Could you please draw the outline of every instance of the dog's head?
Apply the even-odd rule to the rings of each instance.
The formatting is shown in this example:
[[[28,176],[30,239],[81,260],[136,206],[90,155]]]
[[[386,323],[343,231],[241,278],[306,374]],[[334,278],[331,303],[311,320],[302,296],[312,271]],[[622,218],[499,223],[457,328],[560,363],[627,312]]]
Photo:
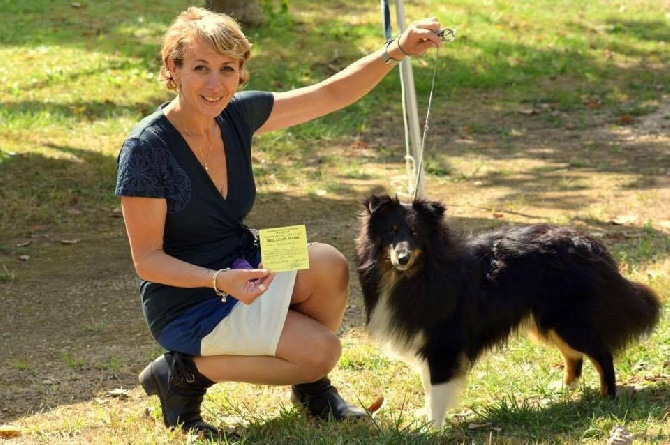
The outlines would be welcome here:
[[[417,199],[411,202],[403,202],[388,195],[379,195],[373,194],[364,201],[365,211],[363,215],[363,229],[368,242],[372,243],[378,251],[380,256],[379,260],[388,267],[401,272],[410,271],[419,264],[420,258],[429,246],[431,235],[443,221],[445,207],[440,202]]]

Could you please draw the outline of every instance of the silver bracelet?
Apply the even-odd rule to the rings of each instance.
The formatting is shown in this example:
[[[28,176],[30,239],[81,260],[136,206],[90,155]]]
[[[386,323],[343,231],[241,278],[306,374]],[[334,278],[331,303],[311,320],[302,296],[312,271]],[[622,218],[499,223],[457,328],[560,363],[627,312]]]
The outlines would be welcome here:
[[[220,297],[223,302],[225,302],[227,297],[229,295],[227,292],[219,290],[216,283],[217,282],[217,278],[220,273],[224,273],[228,272],[231,268],[223,268],[225,269],[220,269],[215,272],[214,273],[212,277],[212,287],[216,294]]]
[[[398,60],[393,58],[388,52],[388,48],[390,44],[394,41],[394,39],[390,39],[385,42],[385,43],[382,49],[383,49],[381,57],[384,62],[388,65],[395,65],[399,62],[401,61]]]

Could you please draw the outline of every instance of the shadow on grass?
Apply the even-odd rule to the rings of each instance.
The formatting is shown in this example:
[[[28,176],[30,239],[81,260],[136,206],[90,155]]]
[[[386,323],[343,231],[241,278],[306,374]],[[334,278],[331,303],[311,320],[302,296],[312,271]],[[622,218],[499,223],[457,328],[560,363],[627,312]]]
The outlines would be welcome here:
[[[477,407],[474,414],[465,421],[451,420],[442,431],[431,431],[423,421],[394,417],[394,412],[367,421],[323,423],[303,415],[300,410],[289,409],[270,419],[260,419],[243,428],[237,429],[238,439],[231,439],[231,443],[259,444],[264,443],[293,444],[334,443],[396,445],[417,445],[463,443],[575,443],[590,439],[597,440],[607,439],[612,426],[651,423],[662,424],[667,416],[667,405],[670,400],[670,385],[660,384],[627,395],[623,394],[614,399],[604,399],[592,392],[587,392],[578,400],[554,400],[539,408],[535,402],[513,397],[492,401],[490,405]],[[644,436],[636,435],[636,440],[661,440],[656,431],[649,429]],[[594,418],[604,419],[603,423],[594,425]]]
[[[3,186],[0,191],[0,225],[5,243],[18,236],[28,237],[35,234],[66,229],[74,237],[78,226],[87,226],[109,220],[113,209],[117,204],[114,194],[116,163],[114,158],[94,151],[65,146],[60,146],[47,142],[42,146],[56,152],[58,157],[50,157],[35,153],[23,153],[11,154],[0,151],[0,174],[3,179]]]
[[[510,440],[537,441],[559,441],[570,438],[570,442],[578,442],[585,439],[609,436],[609,429],[617,425],[651,422],[655,424],[663,424],[667,416],[667,406],[670,401],[670,386],[666,383],[661,383],[642,389],[626,391],[625,387],[618,387],[619,394],[616,399],[601,398],[594,390],[587,390],[578,400],[552,401],[541,407],[536,402],[512,397],[504,397],[488,406],[474,408],[475,414],[467,422],[452,424],[454,435],[466,437],[470,440],[480,440],[484,442],[490,437],[506,441]],[[608,430],[594,429],[594,418],[606,419],[602,427]],[[655,431],[648,431],[650,438],[659,440],[659,437],[653,437]],[[470,425],[480,425],[480,428],[469,428]]]

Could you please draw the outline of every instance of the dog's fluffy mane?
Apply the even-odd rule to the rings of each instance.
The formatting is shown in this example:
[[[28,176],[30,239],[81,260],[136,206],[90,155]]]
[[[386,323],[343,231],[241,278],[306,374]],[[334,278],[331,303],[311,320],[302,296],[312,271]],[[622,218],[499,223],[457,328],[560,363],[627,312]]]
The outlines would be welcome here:
[[[373,195],[364,201],[365,210],[361,214],[361,232],[356,242],[358,255],[362,260],[359,267],[362,285],[371,289],[379,287],[383,278],[385,282],[392,282],[394,292],[390,292],[391,297],[390,308],[404,315],[396,319],[401,320],[404,326],[397,326],[398,334],[404,337],[412,337],[419,329],[432,327],[441,320],[451,317],[466,287],[473,285],[466,263],[468,263],[467,253],[463,248],[463,235],[450,229],[446,222],[446,207],[440,203],[419,198],[409,203],[402,203],[398,198],[385,195]],[[374,215],[379,216],[394,206],[412,206],[427,227],[429,249],[425,251],[422,257],[422,264],[403,274],[398,273],[390,268],[387,261],[379,261],[384,255],[384,247],[377,241],[378,234],[370,231],[370,218]],[[401,297],[405,295],[433,295],[434,298],[413,299]],[[366,317],[369,322],[370,311],[374,304],[366,304]]]

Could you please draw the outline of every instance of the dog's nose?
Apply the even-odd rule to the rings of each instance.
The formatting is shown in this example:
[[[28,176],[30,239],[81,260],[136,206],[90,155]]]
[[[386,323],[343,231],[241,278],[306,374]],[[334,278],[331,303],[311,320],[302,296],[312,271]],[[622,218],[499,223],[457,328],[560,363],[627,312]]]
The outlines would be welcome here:
[[[398,254],[398,260],[399,264],[404,266],[408,264],[410,257],[409,253],[407,252],[403,252]]]
[[[409,263],[411,256],[411,254],[409,250],[406,246],[399,246],[396,250],[397,258],[399,265],[405,266]]]

